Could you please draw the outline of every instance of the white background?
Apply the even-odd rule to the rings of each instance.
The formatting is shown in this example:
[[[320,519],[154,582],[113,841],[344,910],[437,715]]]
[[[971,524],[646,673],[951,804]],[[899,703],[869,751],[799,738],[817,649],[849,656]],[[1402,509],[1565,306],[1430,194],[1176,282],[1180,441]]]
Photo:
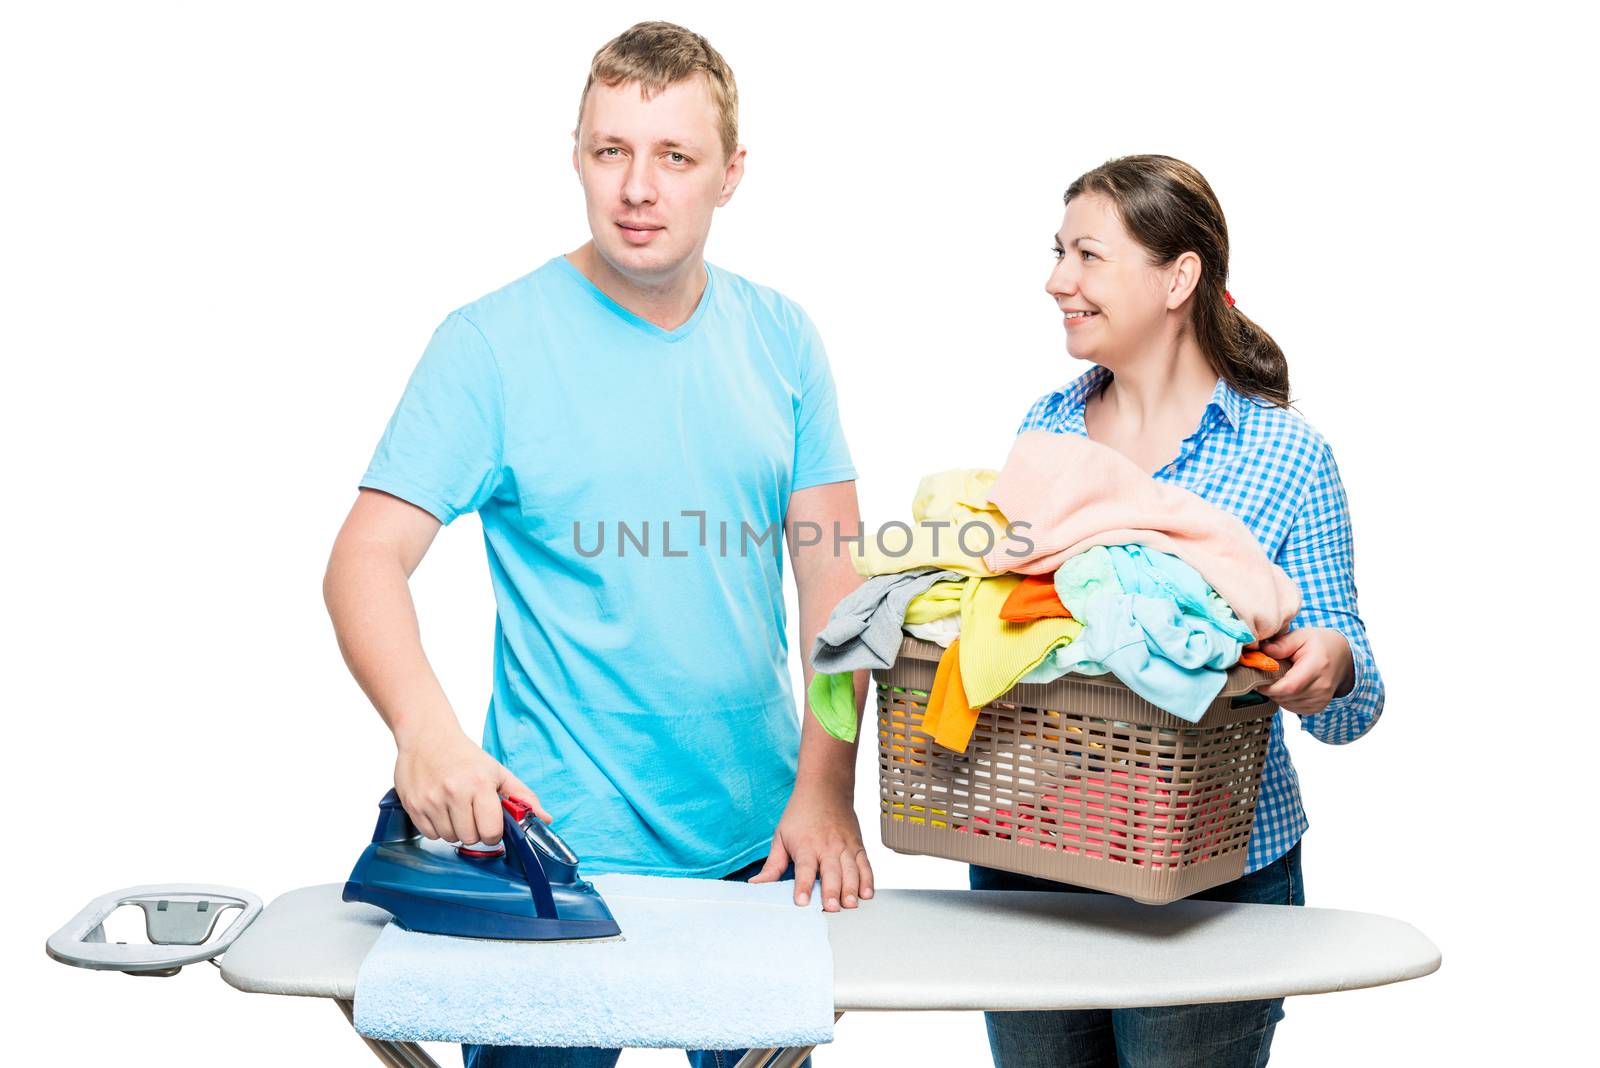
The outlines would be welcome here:
[[[0,921],[7,1063],[363,1063],[367,1054],[331,1004],[237,994],[202,964],[163,982],[67,969],[45,959],[44,937],[94,895],[127,884],[186,879],[243,885],[265,896],[346,877],[390,779],[393,744],[339,659],[319,590],[328,549],[409,371],[441,317],[587,238],[568,140],[591,52],[637,18],[669,17],[707,34],[738,74],[749,175],[711,234],[710,259],[800,300],[827,339],[868,521],[904,518],[917,476],[948,466],[997,466],[1029,402],[1076,374],[1043,284],[1064,186],[1114,154],[1164,151],[1200,167],[1222,198],[1234,245],[1230,290],[1287,351],[1298,408],[1332,440],[1352,502],[1362,610],[1388,685],[1388,712],[1373,734],[1346,748],[1290,737],[1312,821],[1304,856],[1309,903],[1407,918],[1443,947],[1443,971],[1411,984],[1289,1001],[1274,1065],[1523,1064],[1592,1057],[1594,760],[1592,462],[1595,250],[1592,32],[1531,3],[1479,16],[1450,7],[1324,5],[1320,13],[1207,4],[1129,8],[1061,2],[1029,9],[795,5],[770,12],[677,3],[551,6],[482,4],[56,5],[7,14],[0,44],[4,96],[3,373],[5,829],[10,840]],[[413,582],[429,657],[473,735],[488,699],[493,608],[476,517],[445,529]],[[979,1015],[851,1015],[818,1064],[988,1064]],[[964,887],[962,865],[890,854],[877,844],[875,768],[864,753],[857,796],[881,886]],[[678,1053],[629,1051],[623,1064],[682,1064]]]

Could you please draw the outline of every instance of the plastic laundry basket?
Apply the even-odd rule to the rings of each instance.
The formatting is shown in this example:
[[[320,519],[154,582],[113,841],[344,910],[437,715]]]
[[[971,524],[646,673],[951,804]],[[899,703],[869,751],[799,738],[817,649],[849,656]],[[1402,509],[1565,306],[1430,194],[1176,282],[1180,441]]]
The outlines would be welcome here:
[[[982,709],[966,752],[952,753],[918,731],[942,648],[907,637],[893,668],[873,672],[877,685],[882,841],[894,851],[948,858],[1114,893],[1152,904],[1164,904],[1242,876],[1275,706],[1251,690],[1272,675],[1251,668],[1233,667],[1223,690],[1198,725],[1188,723],[1143,700],[1111,676],[1068,676],[1046,685],[1017,685]]]

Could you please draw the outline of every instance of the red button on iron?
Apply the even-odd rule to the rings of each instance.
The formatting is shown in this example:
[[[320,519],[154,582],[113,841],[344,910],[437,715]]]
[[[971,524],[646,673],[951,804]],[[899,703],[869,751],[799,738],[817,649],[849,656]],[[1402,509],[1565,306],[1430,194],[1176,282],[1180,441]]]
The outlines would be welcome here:
[[[492,859],[506,855],[504,844],[489,845],[480,843],[476,845],[457,845],[457,854],[464,857],[479,859]]]
[[[504,808],[515,820],[520,821],[533,811],[530,805],[516,798],[506,797],[501,799]]]

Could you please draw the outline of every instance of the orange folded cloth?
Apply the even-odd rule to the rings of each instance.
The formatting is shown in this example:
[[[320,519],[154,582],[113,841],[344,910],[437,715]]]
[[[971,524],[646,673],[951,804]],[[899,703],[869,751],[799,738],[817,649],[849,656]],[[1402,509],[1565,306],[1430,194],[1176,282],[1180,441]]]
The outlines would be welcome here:
[[[1239,661],[1239,665],[1269,672],[1275,672],[1279,670],[1279,662],[1259,650],[1259,643],[1250,643],[1242,652]]]
[[[929,693],[925,714],[917,730],[932,737],[936,743],[952,751],[963,752],[967,747],[981,709],[969,707],[961,678],[959,663],[959,636],[951,642],[939,661],[933,686]]]
[[[1053,573],[1042,575],[1025,575],[1023,580],[1007,597],[999,612],[999,618],[1008,622],[1026,622],[1047,618],[1072,618],[1071,612],[1062,604],[1057,593]]]

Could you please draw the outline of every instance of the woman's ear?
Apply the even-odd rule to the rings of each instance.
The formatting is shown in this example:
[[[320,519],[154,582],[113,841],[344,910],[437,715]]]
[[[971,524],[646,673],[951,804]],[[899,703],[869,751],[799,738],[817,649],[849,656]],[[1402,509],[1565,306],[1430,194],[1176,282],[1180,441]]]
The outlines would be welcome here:
[[[1179,255],[1169,267],[1168,294],[1166,306],[1168,310],[1175,310],[1181,307],[1198,285],[1202,266],[1200,258],[1196,252],[1188,251]]]

